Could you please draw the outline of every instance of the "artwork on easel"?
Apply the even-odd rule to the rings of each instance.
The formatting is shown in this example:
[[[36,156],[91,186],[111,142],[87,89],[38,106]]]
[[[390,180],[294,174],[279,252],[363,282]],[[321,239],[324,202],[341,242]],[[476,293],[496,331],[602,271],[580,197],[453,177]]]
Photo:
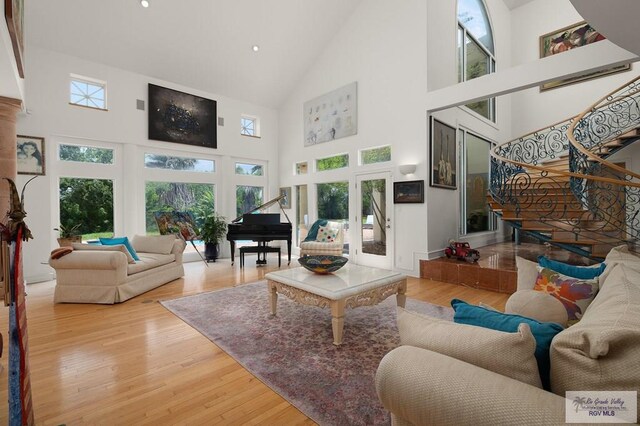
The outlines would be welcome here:
[[[170,211],[168,212],[156,212],[154,215],[156,221],[161,235],[176,234],[180,235],[185,241],[192,241],[199,238],[194,218],[191,212],[186,212]]]

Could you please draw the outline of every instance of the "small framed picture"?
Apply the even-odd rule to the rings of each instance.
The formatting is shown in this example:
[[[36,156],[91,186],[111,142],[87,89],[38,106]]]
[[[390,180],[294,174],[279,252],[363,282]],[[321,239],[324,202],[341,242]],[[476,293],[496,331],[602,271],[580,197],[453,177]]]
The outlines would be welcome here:
[[[424,180],[416,180],[414,181],[410,181],[394,182],[394,203],[424,203]]]
[[[282,207],[287,209],[291,208],[291,187],[283,187],[281,188],[280,189],[280,195],[285,197],[279,201]]]
[[[35,175],[45,175],[45,151],[44,138],[38,137],[18,135],[17,138],[17,170],[18,174]]]
[[[456,149],[457,145],[456,129],[432,117],[431,116],[430,131],[430,152],[431,156],[430,177],[430,186],[456,190],[457,186],[457,153]]]

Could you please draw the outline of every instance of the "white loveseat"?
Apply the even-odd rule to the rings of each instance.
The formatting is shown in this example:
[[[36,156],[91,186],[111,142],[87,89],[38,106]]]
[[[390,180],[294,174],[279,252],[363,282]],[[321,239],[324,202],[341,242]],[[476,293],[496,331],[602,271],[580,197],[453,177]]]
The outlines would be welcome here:
[[[54,303],[89,303],[112,304],[122,302],[140,294],[184,276],[182,259],[186,243],[172,235],[158,236],[143,236],[135,235],[130,243],[141,260],[134,262],[123,245],[103,246],[75,245],[72,252],[58,259],[50,259],[49,264],[56,270],[56,285],[54,295]]]
[[[600,290],[578,323],[562,331],[553,338],[550,349],[551,371],[551,392],[496,372],[499,368],[482,367],[423,347],[405,345],[393,350],[382,359],[376,375],[376,388],[383,405],[390,411],[394,425],[431,425],[448,424],[499,425],[506,424],[533,425],[565,424],[565,391],[639,391],[640,385],[640,258],[621,247],[610,252],[605,261],[607,268],[600,277]],[[501,365],[501,358],[511,355],[494,349],[495,363]],[[462,351],[474,351],[473,347],[462,342]],[[426,337],[424,347],[433,344]],[[478,334],[485,329],[478,328]]]

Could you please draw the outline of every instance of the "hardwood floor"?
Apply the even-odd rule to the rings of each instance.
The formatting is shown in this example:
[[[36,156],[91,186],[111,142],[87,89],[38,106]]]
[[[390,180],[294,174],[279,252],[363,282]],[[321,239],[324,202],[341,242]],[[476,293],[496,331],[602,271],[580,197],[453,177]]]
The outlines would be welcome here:
[[[185,277],[118,305],[52,304],[54,281],[27,286],[27,296],[32,390],[36,423],[45,425],[108,424],[138,425],[149,424],[314,424],[311,420],[258,380],[209,340],[161,306],[158,301],[251,282],[262,279],[265,273],[277,269],[272,259],[267,267],[256,268],[250,256],[243,271],[225,259],[206,268],[202,262],[185,264]],[[475,289],[423,279],[409,278],[407,296],[446,306],[454,296],[473,303],[483,302],[503,310],[508,295]],[[0,401],[7,401],[7,352],[8,308],[0,307],[0,329],[5,338],[5,352],[0,362],[5,368],[0,374]],[[0,424],[8,424],[6,406],[0,412]]]

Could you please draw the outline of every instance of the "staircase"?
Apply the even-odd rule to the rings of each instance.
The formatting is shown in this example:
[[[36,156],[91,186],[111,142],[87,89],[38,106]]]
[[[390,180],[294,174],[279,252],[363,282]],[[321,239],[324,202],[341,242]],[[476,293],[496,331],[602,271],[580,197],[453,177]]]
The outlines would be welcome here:
[[[497,146],[491,151],[491,179],[488,202],[492,210],[512,226],[537,239],[593,259],[603,259],[611,248],[626,243],[632,251],[637,251],[636,243],[640,237],[640,175],[626,169],[625,165],[606,160],[614,154],[640,139],[640,77],[605,97],[579,115]]]

